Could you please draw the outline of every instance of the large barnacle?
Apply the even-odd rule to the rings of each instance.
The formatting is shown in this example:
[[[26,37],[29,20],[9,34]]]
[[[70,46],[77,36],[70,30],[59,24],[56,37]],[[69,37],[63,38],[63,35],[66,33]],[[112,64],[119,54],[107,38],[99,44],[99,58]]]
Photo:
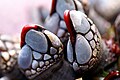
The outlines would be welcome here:
[[[21,34],[21,46],[22,48],[19,54],[18,61],[19,68],[20,68],[23,73],[24,74],[30,79],[41,80],[45,80],[54,73],[54,70],[58,70],[62,63],[63,55],[62,50],[63,52],[63,45],[57,36],[49,31],[39,26],[36,25],[32,26],[28,25],[24,27]]]
[[[67,46],[67,58],[69,62],[73,68],[80,76],[82,75],[87,71],[95,67],[99,62],[101,58],[101,48],[102,46],[101,41],[101,37],[98,30],[91,20],[83,13],[79,11],[71,10],[72,11],[66,10],[64,14],[64,18],[66,25],[68,29],[69,34],[70,32],[70,36]]]

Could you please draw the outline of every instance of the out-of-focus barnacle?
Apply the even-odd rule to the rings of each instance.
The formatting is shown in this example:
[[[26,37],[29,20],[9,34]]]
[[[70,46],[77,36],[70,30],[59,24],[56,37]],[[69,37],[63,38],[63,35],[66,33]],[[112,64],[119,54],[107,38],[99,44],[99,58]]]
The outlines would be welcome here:
[[[42,22],[44,25],[45,20],[49,14],[49,11],[43,7],[39,7],[38,12],[39,10],[39,19],[40,17]]]
[[[111,26],[111,25],[107,20],[102,17],[92,8],[90,8],[89,13],[88,17],[89,15],[89,17],[94,23],[98,29],[101,35],[102,36],[106,35],[106,34],[110,28]]]
[[[115,27],[116,39],[119,45],[120,45],[120,14],[119,14],[116,19],[115,22]]]
[[[49,14],[49,10],[42,6],[37,6],[35,7],[31,7],[27,9],[28,16],[28,20],[31,24],[31,22],[35,24],[45,25],[44,24],[46,18]]]
[[[90,4],[91,0],[77,0],[80,1],[83,6],[83,7],[85,14],[87,14],[88,16],[90,8]]]
[[[96,0],[94,7],[94,8],[98,14],[102,16],[104,18],[112,23],[114,23],[115,20],[117,16],[120,12],[120,6],[119,6],[120,4],[120,0],[115,1],[113,0]]]
[[[64,75],[61,73],[62,71],[63,73],[67,70],[69,70],[71,72],[72,69],[68,67],[65,66],[69,65],[68,66],[70,65],[66,62],[64,61],[63,63],[63,45],[59,38],[56,35],[49,31],[41,27],[36,25],[31,26],[32,25],[26,25],[22,30],[21,36],[22,40],[21,42],[24,43],[18,57],[18,63],[19,67],[23,73],[24,74],[25,74],[28,79],[35,80],[50,80],[48,79],[57,80],[61,80],[61,78],[64,80],[67,80],[66,78],[70,77],[68,75],[68,77]],[[63,76],[61,77],[57,77],[61,75],[63,75]],[[74,76],[73,78],[70,80],[74,80]],[[36,28],[35,26],[36,26],[38,27]],[[59,71],[58,72],[58,73],[55,72]],[[68,73],[66,73],[66,74],[70,74]],[[64,77],[65,77],[64,79],[63,78]]]
[[[13,37],[6,35],[0,35],[0,68],[2,75],[7,77],[11,80],[12,78],[12,80],[17,79],[19,80],[22,79],[23,76],[22,75],[19,69],[18,68],[17,64],[17,60],[20,49],[19,43],[19,39],[15,37]]]
[[[120,14],[119,14],[116,19],[115,22],[115,28],[116,26],[119,31],[117,32],[120,32],[120,28],[119,30],[120,24]]]
[[[52,0],[52,5],[51,9],[50,16],[48,16],[46,20],[44,25],[46,29],[47,29],[55,34],[59,37],[61,38],[59,39],[61,39],[63,43],[67,41],[65,40],[68,40],[68,36],[69,36],[67,33],[67,29],[63,18],[64,12],[66,9],[71,10],[75,10],[73,9],[78,10],[84,12],[82,4],[77,0]]]
[[[102,46],[101,41],[101,37],[98,30],[90,19],[83,13],[79,11],[71,10],[72,11],[66,10],[64,14],[64,18],[66,25],[68,29],[68,31],[70,34],[70,38],[67,45],[67,58],[69,62],[73,68],[76,72],[77,74],[78,72],[79,76],[81,76],[87,71],[88,71],[96,66],[100,61],[102,55],[101,52],[101,48]]]

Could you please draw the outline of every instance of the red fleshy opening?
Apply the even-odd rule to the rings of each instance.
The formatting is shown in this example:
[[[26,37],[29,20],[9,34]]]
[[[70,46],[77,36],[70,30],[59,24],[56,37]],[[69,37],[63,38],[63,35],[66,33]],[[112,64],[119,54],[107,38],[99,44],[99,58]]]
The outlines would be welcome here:
[[[33,26],[29,25],[25,25],[22,29],[21,35],[21,39],[20,46],[23,47],[25,43],[25,38],[26,34],[30,29],[34,29],[37,30],[38,28],[38,26],[36,25],[31,25]]]
[[[105,78],[104,80],[113,80],[117,78],[120,78],[120,72],[118,71],[111,71]]]
[[[52,15],[56,10],[56,8],[57,0],[52,0],[52,3],[50,15]]]
[[[70,11],[68,10],[67,9],[64,13],[64,18],[68,31],[70,34],[70,39],[73,45],[74,45],[74,44],[76,40],[76,33],[73,26],[72,22],[70,18]]]

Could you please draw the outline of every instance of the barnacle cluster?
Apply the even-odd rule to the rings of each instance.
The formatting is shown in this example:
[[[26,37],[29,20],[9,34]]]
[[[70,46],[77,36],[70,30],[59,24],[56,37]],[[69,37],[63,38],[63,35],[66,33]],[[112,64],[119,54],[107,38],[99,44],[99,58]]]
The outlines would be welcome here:
[[[9,80],[42,80],[75,80],[79,79],[86,80],[100,80],[98,79],[102,78],[105,80],[109,80],[120,79],[120,71],[119,73],[120,67],[120,32],[120,0],[115,1],[113,0],[52,0],[52,4],[50,13],[47,17],[43,17],[47,15],[42,14],[41,20],[43,20],[40,24],[26,25],[23,27],[20,38],[20,41],[10,37],[2,35],[0,35],[0,68],[1,72],[0,73],[2,77],[1,78]],[[16,75],[14,76],[11,75]]]

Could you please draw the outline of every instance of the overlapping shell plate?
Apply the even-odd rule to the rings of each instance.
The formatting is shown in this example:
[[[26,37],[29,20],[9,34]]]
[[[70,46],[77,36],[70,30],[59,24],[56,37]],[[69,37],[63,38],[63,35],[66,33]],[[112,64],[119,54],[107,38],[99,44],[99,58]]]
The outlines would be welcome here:
[[[2,73],[7,73],[11,71],[16,67],[17,63],[16,64],[17,60],[18,54],[20,50],[19,41],[19,39],[11,37],[12,36],[4,35],[0,35],[0,68]]]
[[[25,39],[25,43],[26,43],[22,48],[19,55],[18,60],[18,64],[23,73],[30,79],[32,79],[41,74],[48,69],[57,63],[61,60],[63,54],[62,53],[63,46],[61,42],[57,36],[56,36],[52,33],[46,30],[38,31],[32,29],[30,30],[26,33]]]
[[[101,37],[98,30],[93,23],[86,15],[81,12],[77,11],[70,11],[70,18],[74,27],[74,28],[76,32],[76,41],[73,49],[73,45],[71,43],[70,38],[67,45],[67,56],[68,60],[71,64],[74,70],[76,71],[80,71],[81,74],[83,72],[94,67],[99,61],[101,57]]]

